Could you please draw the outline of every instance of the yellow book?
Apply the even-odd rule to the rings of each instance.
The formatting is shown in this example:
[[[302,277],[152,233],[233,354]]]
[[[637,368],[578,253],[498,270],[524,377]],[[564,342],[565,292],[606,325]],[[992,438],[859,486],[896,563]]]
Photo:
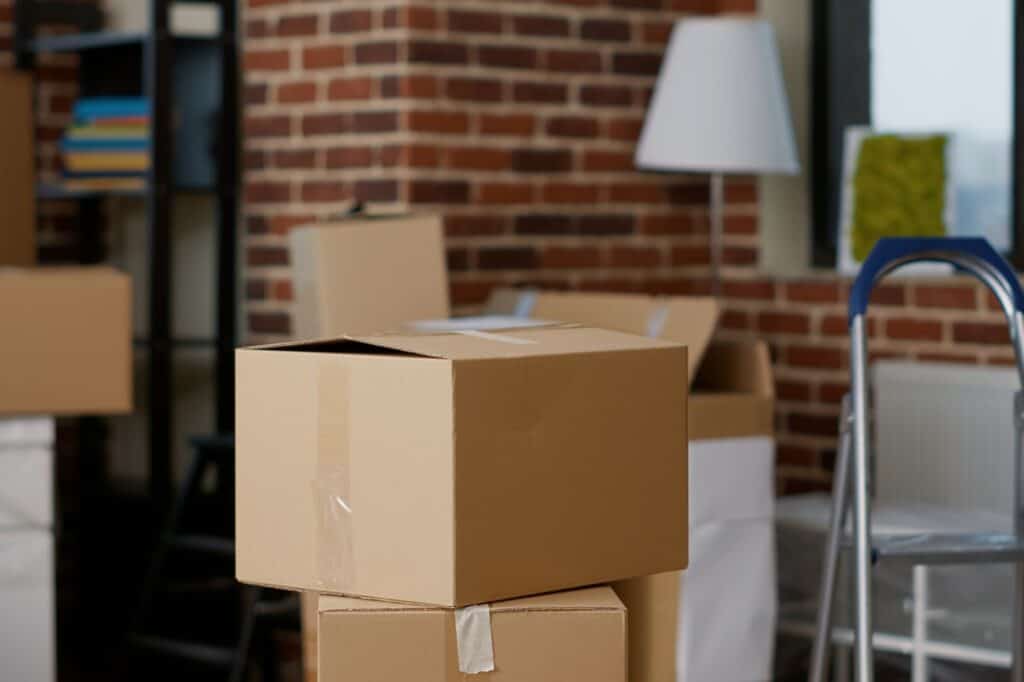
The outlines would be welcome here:
[[[64,165],[67,170],[74,172],[111,172],[144,171],[148,169],[150,164],[148,152],[112,152],[97,153],[71,152],[64,155]]]

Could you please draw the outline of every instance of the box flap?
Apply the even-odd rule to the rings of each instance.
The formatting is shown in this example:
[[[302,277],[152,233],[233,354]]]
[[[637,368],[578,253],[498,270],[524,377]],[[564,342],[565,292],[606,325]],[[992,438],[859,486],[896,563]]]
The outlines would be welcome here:
[[[492,332],[475,330],[447,333],[425,334],[391,334],[367,336],[348,336],[330,339],[272,344],[252,347],[251,350],[274,350],[354,354],[405,354],[430,358],[456,360],[473,360],[651,349],[680,347],[680,344],[641,337],[609,330],[562,324],[502,330]]]
[[[492,613],[524,611],[624,611],[625,607],[609,586],[596,587],[534,596],[511,600],[496,602],[490,605]],[[380,612],[449,611],[453,608],[434,606],[320,595],[318,609],[319,613],[336,612],[375,611]]]
[[[692,386],[695,391],[711,393],[743,393],[772,398],[774,393],[770,355],[767,345],[761,340],[717,342],[711,345],[706,354]]]
[[[719,313],[719,302],[713,297],[655,297],[639,294],[570,292],[499,289],[492,294],[487,307],[488,311],[495,314],[528,316],[545,320],[558,320],[678,342],[688,347],[689,377],[692,384],[717,324]]]

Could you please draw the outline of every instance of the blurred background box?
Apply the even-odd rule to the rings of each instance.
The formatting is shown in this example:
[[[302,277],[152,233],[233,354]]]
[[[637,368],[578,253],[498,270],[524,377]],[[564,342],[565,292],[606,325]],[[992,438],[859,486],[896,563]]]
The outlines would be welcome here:
[[[34,126],[33,119],[32,76],[4,68],[0,73],[0,126],[0,179],[0,244],[0,266],[14,265],[26,266],[36,264],[36,228]]]

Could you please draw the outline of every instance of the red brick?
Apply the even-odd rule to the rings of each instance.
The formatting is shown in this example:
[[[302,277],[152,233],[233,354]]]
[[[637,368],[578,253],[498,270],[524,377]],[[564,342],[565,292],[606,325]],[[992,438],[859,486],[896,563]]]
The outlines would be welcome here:
[[[437,29],[439,25],[437,12],[432,7],[418,6],[412,6],[403,8],[394,8],[394,17],[389,19],[390,9],[385,14],[385,26],[392,27],[403,26],[419,30],[430,31]]]
[[[629,234],[634,231],[635,219],[633,215],[619,215],[599,213],[599,214],[579,216],[578,225],[578,230],[581,235],[606,235]]]
[[[336,202],[346,200],[352,198],[351,190],[347,186],[340,182],[328,181],[309,181],[302,184],[301,192],[301,199],[305,202]]]
[[[294,299],[293,290],[291,281],[287,280],[276,280],[272,282],[272,296],[275,300],[284,301],[290,301]]]
[[[556,173],[567,172],[572,169],[572,151],[566,148],[546,149],[519,148],[511,154],[511,168],[520,173]]]
[[[513,99],[518,102],[559,103],[565,103],[568,99],[568,87],[562,83],[518,82],[513,85]]]
[[[775,390],[777,399],[786,401],[805,402],[810,401],[811,393],[811,387],[806,381],[787,380],[777,379],[775,385]]]
[[[372,25],[372,17],[369,10],[348,10],[335,12],[330,17],[329,28],[332,33],[351,33],[368,31]]]
[[[565,37],[569,35],[569,21],[563,17],[540,15],[525,15],[513,17],[513,24],[514,30],[517,34],[540,37]]]
[[[815,303],[827,303],[838,302],[840,298],[839,284],[834,281],[805,281],[785,284],[785,297],[788,301]]]
[[[467,236],[481,236],[503,234],[506,230],[505,220],[501,217],[493,215],[454,215],[448,214],[444,216],[445,235],[456,237]]]
[[[530,136],[534,133],[535,119],[533,115],[527,114],[482,114],[480,118],[480,133],[497,135]]]
[[[722,292],[725,298],[759,300],[770,300],[774,298],[775,294],[775,285],[771,281],[763,280],[731,280],[722,282]]]
[[[814,467],[819,461],[818,454],[813,448],[789,444],[780,444],[777,450],[776,457],[778,465],[785,466]]]
[[[761,312],[757,318],[757,329],[762,332],[772,334],[792,334],[807,335],[810,330],[810,321],[808,315],[800,313],[768,312]]]
[[[614,267],[643,268],[657,267],[661,262],[661,255],[658,249],[653,247],[631,246],[614,246],[609,252],[609,266]]]
[[[644,216],[641,220],[640,229],[644,234],[657,235],[673,235],[692,234],[697,231],[693,217],[685,214],[677,214],[663,215],[658,214]]]
[[[1008,328],[1004,323],[970,322],[954,322],[953,327],[953,340],[958,343],[986,344],[986,345],[1009,344]]]
[[[794,345],[785,350],[785,362],[794,367],[801,367],[821,369],[841,369],[844,363],[845,354],[842,350],[831,347]]]
[[[849,391],[849,387],[847,383],[823,382],[818,388],[818,400],[824,403],[833,404],[841,404],[843,398]]]
[[[626,142],[636,142],[639,138],[643,123],[642,119],[630,118],[626,119],[614,119],[609,121],[606,128],[607,137],[614,140],[618,140]]]
[[[759,251],[754,247],[725,246],[722,251],[722,262],[727,265],[739,266],[742,265],[755,265],[758,261]]]
[[[838,436],[838,416],[798,413],[791,413],[786,419],[786,425],[789,431],[797,434],[828,437],[832,438]]]
[[[626,9],[645,10],[663,10],[664,0],[609,0],[612,6]]]
[[[673,248],[671,261],[672,265],[681,266],[702,266],[710,264],[710,253],[708,247],[704,245],[698,246],[678,246]]]
[[[429,132],[447,134],[463,134],[469,131],[469,119],[467,114],[461,111],[409,111],[408,116],[408,128],[414,132]]]
[[[626,86],[604,85],[593,84],[581,86],[579,93],[579,98],[581,103],[591,106],[600,107],[629,107],[632,103],[632,90]]]
[[[370,202],[393,202],[398,200],[399,196],[398,181],[390,179],[374,179],[370,180],[359,180],[355,183],[354,192],[354,197],[357,201]]]
[[[250,266],[284,266],[289,264],[288,250],[282,247],[262,246],[251,246],[246,251],[246,263]]]
[[[380,41],[378,42],[364,43],[356,46],[354,51],[355,57],[355,61],[360,64],[390,64],[398,62],[398,44],[392,41]]]
[[[440,167],[441,151],[438,147],[426,145],[411,145],[406,148],[406,156],[408,164],[412,167],[417,168]]]
[[[253,333],[264,334],[274,334],[289,335],[291,331],[290,317],[285,313],[277,312],[250,312],[247,316],[248,327]]]
[[[597,137],[598,131],[598,122],[594,118],[578,116],[557,116],[548,120],[546,130],[548,135],[556,137],[589,138]]]
[[[583,170],[591,172],[627,172],[633,170],[633,155],[629,152],[603,151],[597,150],[588,150],[583,153]]]
[[[415,180],[410,183],[410,201],[414,203],[432,203],[455,204],[467,203],[469,196],[469,184],[464,181],[455,181]]]
[[[932,286],[920,285],[912,288],[912,301],[916,306],[955,309],[975,309],[977,305],[977,290],[969,286]]]
[[[368,167],[372,164],[373,156],[373,152],[371,148],[367,147],[339,147],[326,150],[326,166],[331,169],[361,167]]]
[[[289,136],[291,132],[291,121],[290,117],[285,115],[263,116],[258,116],[252,115],[245,118],[245,130],[246,136],[252,138],[285,137]]]
[[[526,204],[531,202],[534,197],[533,187],[529,184],[516,182],[505,182],[503,183],[482,183],[479,188],[479,202],[486,204]]]
[[[631,52],[627,53],[618,53],[613,56],[612,67],[613,72],[620,74],[638,76],[656,76],[659,70],[662,57],[661,53],[655,52]]]
[[[548,247],[541,255],[541,266],[547,268],[586,268],[599,267],[601,263],[601,257],[599,249],[592,247]]]
[[[902,306],[905,302],[905,288],[899,284],[884,284],[873,288],[870,300],[870,305],[893,306]]]
[[[290,195],[290,184],[283,182],[254,181],[246,183],[245,198],[246,202],[257,204],[270,203],[283,203],[289,201]]]
[[[251,279],[246,281],[245,286],[245,296],[246,300],[262,300],[266,298],[267,294],[267,282],[264,280],[255,280]]]
[[[397,97],[430,99],[436,97],[439,91],[437,78],[427,75],[411,75],[409,76],[387,76],[381,79],[381,96],[386,97]]]
[[[478,47],[477,57],[480,64],[487,67],[517,69],[531,69],[536,67],[538,62],[538,54],[536,49],[527,47],[503,45],[486,45]]]
[[[822,335],[829,336],[845,336],[849,333],[848,319],[845,314],[825,315],[821,321],[819,330]]]
[[[584,19],[580,25],[580,37],[585,40],[599,41],[603,43],[612,42],[628,42],[631,34],[630,23],[624,20],[614,19],[595,19]]]
[[[756,184],[752,182],[742,182],[732,181],[725,184],[725,199],[728,204],[751,203],[757,202],[758,197]]]
[[[740,331],[744,331],[750,329],[751,325],[749,315],[743,311],[731,310],[724,310],[720,316],[719,321],[719,326],[724,329]]]
[[[447,249],[447,268],[449,272],[460,271],[464,271],[470,269],[470,255],[468,249],[462,248],[457,249]]]
[[[502,32],[503,16],[498,12],[493,11],[487,12],[482,12],[459,10],[452,9],[447,12],[447,27],[450,32],[459,33],[480,33],[497,34]]]
[[[450,298],[453,304],[458,305],[466,305],[477,304],[486,302],[491,292],[499,284],[494,282],[456,281],[450,283]]]
[[[611,202],[634,203],[659,203],[666,199],[664,188],[659,185],[647,183],[617,183],[610,186],[610,198]]]
[[[311,149],[305,149],[303,150],[276,150],[273,154],[273,163],[275,167],[285,169],[307,169],[315,167],[316,157],[315,151]]]
[[[344,46],[322,46],[308,47],[303,50],[303,56],[302,61],[304,69],[318,69],[335,68],[343,66],[347,63],[347,52]]]
[[[540,235],[562,235],[574,232],[574,222],[571,216],[560,214],[520,214],[515,217],[515,230],[517,234]]]
[[[598,189],[592,185],[586,185],[567,183],[554,183],[544,186],[542,195],[545,202],[557,204],[595,204],[598,200]]]
[[[288,37],[311,36],[317,34],[318,22],[318,17],[315,15],[297,15],[281,17],[277,24],[276,35],[282,37]]]
[[[930,362],[951,363],[972,365],[979,364],[980,359],[977,355],[973,355],[961,353],[939,352],[930,351],[932,352],[922,352],[917,354],[916,359],[922,362]]]
[[[269,87],[265,84],[247,84],[244,89],[244,103],[247,105],[257,105],[267,103]]]
[[[501,100],[503,95],[503,86],[501,81],[494,79],[472,78],[460,78],[452,78],[447,81],[446,93],[449,98],[454,100],[478,102],[497,102]]]
[[[511,161],[511,154],[508,150],[491,148],[473,147],[448,149],[447,165],[452,168],[462,170],[495,171],[509,168]]]
[[[577,50],[555,49],[545,53],[545,68],[551,71],[567,73],[599,73],[602,69],[601,53],[595,50]]]
[[[537,252],[531,247],[494,247],[480,249],[478,256],[480,269],[484,270],[503,269],[528,269],[535,268],[538,263]]]
[[[939,321],[908,318],[896,318],[885,321],[885,335],[891,339],[900,340],[929,341],[940,341],[942,337],[942,325]]]
[[[267,167],[267,159],[269,155],[265,151],[249,150],[243,150],[243,168],[246,170],[261,170]]]
[[[359,77],[357,78],[340,78],[332,79],[328,85],[328,99],[335,100],[368,99],[372,96],[373,80],[368,77]]]
[[[456,64],[464,64],[468,62],[468,49],[466,45],[458,43],[422,40],[411,40],[408,45],[408,62],[413,63],[426,63],[447,65]]]
[[[350,131],[352,127],[352,121],[351,116],[347,113],[320,113],[318,114],[308,114],[303,117],[302,122],[302,133],[306,136],[346,133]]]
[[[645,23],[642,28],[642,35],[644,43],[663,45],[667,43],[673,27],[673,23],[660,21],[662,22],[655,22]]]
[[[277,98],[280,103],[288,104],[295,103],[307,103],[316,100],[316,84],[313,82],[300,82],[296,83],[286,83],[279,86],[277,90]]]
[[[356,111],[353,115],[353,131],[359,133],[386,132],[393,132],[399,129],[399,116],[397,112],[391,111]]]
[[[275,215],[270,220],[269,231],[274,234],[279,235],[286,235],[295,227],[311,223],[316,219],[312,214],[305,214],[303,215]]]
[[[278,49],[274,50],[250,50],[245,52],[244,57],[244,69],[247,72],[264,71],[280,71],[290,69],[290,58],[288,50]]]

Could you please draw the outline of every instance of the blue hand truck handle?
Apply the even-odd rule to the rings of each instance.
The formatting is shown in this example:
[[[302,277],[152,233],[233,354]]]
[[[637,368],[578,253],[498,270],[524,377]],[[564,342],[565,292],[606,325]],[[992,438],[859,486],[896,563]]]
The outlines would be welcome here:
[[[856,316],[865,314],[872,290],[876,283],[889,272],[912,262],[946,262],[962,268],[980,278],[984,270],[1000,279],[1011,299],[1015,312],[1024,311],[1024,293],[1013,267],[982,237],[885,237],[879,239],[863,264],[852,286],[849,301],[849,319],[851,323]]]

